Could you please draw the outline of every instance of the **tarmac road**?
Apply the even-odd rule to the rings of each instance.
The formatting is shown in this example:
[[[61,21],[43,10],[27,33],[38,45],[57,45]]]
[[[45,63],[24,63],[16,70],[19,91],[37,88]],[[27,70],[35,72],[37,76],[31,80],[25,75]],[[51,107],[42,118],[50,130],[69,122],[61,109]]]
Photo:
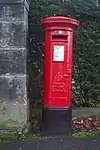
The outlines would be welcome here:
[[[0,144],[0,150],[100,150],[100,137],[96,137],[98,138],[92,138],[82,139],[66,138],[62,138],[46,139],[43,140],[42,138],[41,140],[37,139],[28,141],[29,140],[21,141],[14,141],[8,144]]]

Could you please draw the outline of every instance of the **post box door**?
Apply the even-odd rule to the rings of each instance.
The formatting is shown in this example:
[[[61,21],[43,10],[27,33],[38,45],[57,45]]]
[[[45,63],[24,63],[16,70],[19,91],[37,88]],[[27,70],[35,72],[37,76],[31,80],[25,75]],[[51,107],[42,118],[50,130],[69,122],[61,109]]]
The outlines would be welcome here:
[[[72,55],[71,53],[72,53],[70,48],[69,46],[69,42],[64,41],[62,40],[63,41],[59,40],[61,41],[59,42],[56,41],[52,42],[52,59],[51,57],[52,61],[52,76],[51,74],[52,78],[51,85],[50,84],[51,88],[51,92],[50,94],[51,96],[49,97],[52,97],[51,105],[59,107],[60,106],[64,107],[72,105],[71,104],[70,99],[71,83],[71,68],[70,63]]]

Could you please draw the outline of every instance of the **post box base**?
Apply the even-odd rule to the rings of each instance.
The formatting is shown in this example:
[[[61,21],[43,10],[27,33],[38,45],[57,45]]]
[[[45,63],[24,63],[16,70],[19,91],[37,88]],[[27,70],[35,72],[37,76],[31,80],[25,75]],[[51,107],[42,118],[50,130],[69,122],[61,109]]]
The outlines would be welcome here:
[[[66,135],[70,134],[72,131],[72,109],[71,107],[67,108],[48,108],[44,107],[42,113],[42,124],[43,122],[42,129],[42,133],[46,134],[47,135],[60,135],[58,134]]]

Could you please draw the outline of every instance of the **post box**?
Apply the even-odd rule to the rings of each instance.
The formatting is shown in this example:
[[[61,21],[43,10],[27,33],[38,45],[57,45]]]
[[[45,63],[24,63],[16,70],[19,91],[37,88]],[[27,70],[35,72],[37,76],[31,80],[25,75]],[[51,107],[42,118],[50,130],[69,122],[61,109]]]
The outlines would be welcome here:
[[[43,120],[43,124],[42,128],[43,132],[47,133],[48,134],[69,134],[72,130],[71,120],[72,120],[72,69],[72,64],[73,44],[74,32],[75,28],[79,26],[80,22],[76,20],[68,17],[56,16],[52,17],[49,17],[42,19],[41,24],[44,26],[45,30],[45,40],[44,61],[44,90],[43,115],[42,113]]]

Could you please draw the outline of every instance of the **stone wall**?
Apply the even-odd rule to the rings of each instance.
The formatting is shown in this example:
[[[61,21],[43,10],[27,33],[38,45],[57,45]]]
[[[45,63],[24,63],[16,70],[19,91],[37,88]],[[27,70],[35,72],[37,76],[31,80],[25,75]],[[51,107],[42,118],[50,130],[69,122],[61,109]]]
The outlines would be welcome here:
[[[0,0],[0,129],[20,129],[24,128],[25,125],[27,125],[28,117],[28,108],[27,89],[27,44],[28,24],[28,12],[29,6],[28,1],[24,0]]]

